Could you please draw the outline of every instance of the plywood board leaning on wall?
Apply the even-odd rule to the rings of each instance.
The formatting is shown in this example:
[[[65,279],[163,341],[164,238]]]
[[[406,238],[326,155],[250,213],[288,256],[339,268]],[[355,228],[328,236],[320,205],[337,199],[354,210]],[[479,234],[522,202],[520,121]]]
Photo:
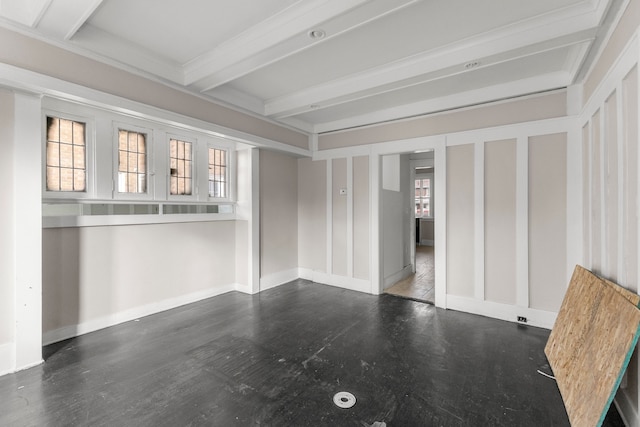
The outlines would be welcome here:
[[[611,282],[603,280],[584,268],[576,266],[553,329],[545,348],[545,353],[556,378],[571,424],[575,426],[600,426],[611,403],[638,340],[640,324],[640,311],[638,307],[640,297]]]

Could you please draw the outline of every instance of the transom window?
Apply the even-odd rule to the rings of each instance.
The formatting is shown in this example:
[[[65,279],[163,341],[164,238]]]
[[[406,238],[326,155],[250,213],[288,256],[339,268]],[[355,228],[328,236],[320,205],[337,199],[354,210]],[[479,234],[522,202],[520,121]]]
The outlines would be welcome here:
[[[120,129],[118,143],[118,156],[119,160],[118,173],[118,192],[123,193],[146,193],[147,189],[147,153],[146,134],[137,132]]]
[[[86,192],[86,154],[85,123],[53,117],[47,117],[46,165],[46,191]]]
[[[209,196],[213,198],[226,198],[228,193],[227,186],[228,182],[227,151],[222,149],[213,148],[209,148],[208,155]]]
[[[175,139],[170,139],[170,195],[192,195],[192,174],[193,160],[192,155],[193,151],[191,142],[183,141]]]

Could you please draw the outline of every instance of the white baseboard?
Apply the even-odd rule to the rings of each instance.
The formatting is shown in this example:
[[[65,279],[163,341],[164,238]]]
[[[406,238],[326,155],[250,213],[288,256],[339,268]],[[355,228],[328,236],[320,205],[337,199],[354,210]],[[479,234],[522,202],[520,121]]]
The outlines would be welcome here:
[[[401,270],[387,277],[385,277],[384,282],[383,289],[386,289],[396,283],[408,277],[413,273],[411,265],[407,265]]]
[[[613,402],[617,409],[626,427],[636,427],[640,426],[640,420],[634,403],[633,403],[624,389],[620,389],[617,393]]]
[[[447,294],[446,305],[447,309],[451,309],[512,322],[517,323],[517,317],[522,316],[527,318],[527,325],[548,329],[552,329],[556,319],[557,313],[505,304],[487,301],[481,301],[473,298],[463,297]]]
[[[236,289],[234,290],[247,294],[252,295],[256,293],[257,292],[253,292],[251,285],[235,284],[234,288]]]
[[[323,284],[366,293],[372,293],[371,286],[371,282],[368,280],[360,279],[328,274],[327,273],[301,268],[299,271],[299,277],[303,279]]]
[[[46,345],[95,331],[129,321],[198,301],[232,291],[236,289],[236,284],[230,284],[192,293],[169,299],[156,302],[115,313],[75,325],[67,326],[43,333],[43,345]]]
[[[260,291],[271,289],[279,286],[299,278],[299,271],[297,267],[293,269],[287,270],[271,274],[265,276],[260,278]]]
[[[15,343],[6,343],[4,344],[0,344],[0,376],[7,374],[12,373],[16,371],[15,360]]]

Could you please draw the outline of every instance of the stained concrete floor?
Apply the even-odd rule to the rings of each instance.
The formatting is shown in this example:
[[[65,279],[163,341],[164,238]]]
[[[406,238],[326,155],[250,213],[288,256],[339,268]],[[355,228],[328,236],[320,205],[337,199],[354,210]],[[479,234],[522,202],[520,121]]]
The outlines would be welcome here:
[[[384,291],[389,294],[420,301],[424,301],[433,304],[435,300],[435,263],[434,259],[435,253],[433,246],[416,246],[416,272],[410,276],[396,283]]]
[[[453,311],[445,311],[434,306],[388,295],[375,296],[299,280],[253,296],[233,292],[45,347],[45,364],[0,378],[0,426],[370,426],[379,421],[391,426],[570,426],[556,383],[535,371],[548,369],[543,350],[550,331]],[[335,392],[348,391],[356,396],[356,405],[350,409],[340,409],[332,403]],[[623,425],[614,409],[604,422],[607,427]]]

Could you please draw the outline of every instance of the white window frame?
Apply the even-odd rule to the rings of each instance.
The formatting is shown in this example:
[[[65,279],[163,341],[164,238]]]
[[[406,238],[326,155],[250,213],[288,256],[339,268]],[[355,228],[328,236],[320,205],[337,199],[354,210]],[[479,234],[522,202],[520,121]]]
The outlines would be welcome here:
[[[134,201],[155,200],[155,170],[153,169],[154,161],[154,130],[129,123],[123,122],[117,122],[113,121],[113,144],[112,187],[113,185],[112,194],[114,200],[129,200]],[[122,193],[118,191],[119,167],[119,130],[141,133],[146,135],[146,164],[147,186],[145,193]]]
[[[415,181],[425,179],[430,179],[430,194],[428,198],[429,200],[429,216],[423,215],[419,215],[421,216],[416,215],[416,218],[427,219],[434,219],[434,172],[427,173],[415,174],[414,186],[415,188]],[[415,200],[416,198],[414,193],[413,202],[414,210],[415,212]]]
[[[206,144],[206,153],[203,164],[205,173],[204,173],[206,180],[204,183],[206,183],[206,196],[208,202],[225,203],[235,203],[235,176],[236,172],[235,163],[236,163],[235,156],[235,149],[229,144],[217,141],[211,141]],[[227,186],[227,197],[221,198],[211,197],[209,194],[209,181],[208,176],[209,166],[208,159],[209,149],[225,150],[227,153],[227,168],[226,172]]]
[[[44,200],[65,199],[75,200],[95,198],[96,191],[95,170],[95,117],[78,115],[51,109],[42,109],[42,147],[41,151],[42,165],[42,196]],[[47,175],[46,171],[47,157],[47,117],[53,117],[61,119],[84,123],[85,125],[85,191],[81,192],[77,191],[51,191],[47,189]]]
[[[198,139],[193,137],[189,137],[173,133],[167,133],[166,136],[166,173],[166,200],[178,202],[194,202],[198,200],[199,188],[198,163],[199,158],[198,153],[199,148]],[[169,192],[171,191],[170,184],[170,142],[172,139],[192,143],[192,194],[188,195],[174,195]]]

